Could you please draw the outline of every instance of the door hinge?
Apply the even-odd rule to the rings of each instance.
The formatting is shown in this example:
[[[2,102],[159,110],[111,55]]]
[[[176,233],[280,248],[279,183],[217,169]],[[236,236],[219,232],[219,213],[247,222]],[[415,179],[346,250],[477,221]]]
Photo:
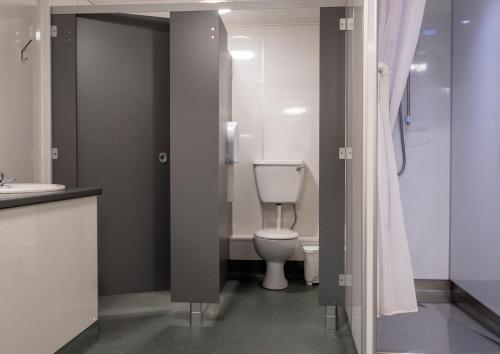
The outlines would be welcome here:
[[[339,23],[339,29],[342,31],[352,31],[354,28],[354,19],[352,18],[340,18]]]
[[[352,276],[351,274],[347,274],[346,277],[346,286],[348,287],[352,287]]]
[[[339,159],[344,160],[352,160],[352,148],[350,147],[340,147],[339,150]]]
[[[344,287],[346,286],[346,275],[344,274],[339,274],[339,286]]]
[[[58,148],[52,148],[51,152],[51,156],[52,160],[57,160],[58,158]]]
[[[352,275],[350,274],[339,274],[339,286],[342,287],[351,287],[352,285]]]
[[[51,28],[51,37],[57,37],[57,27],[56,25],[52,25]]]

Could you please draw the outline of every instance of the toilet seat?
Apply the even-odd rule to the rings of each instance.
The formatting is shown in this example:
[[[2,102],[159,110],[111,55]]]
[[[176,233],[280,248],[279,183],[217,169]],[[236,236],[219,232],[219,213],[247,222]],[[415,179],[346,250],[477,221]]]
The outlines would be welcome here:
[[[255,233],[255,237],[262,239],[273,240],[287,240],[296,239],[299,237],[298,233],[292,230],[284,228],[279,229],[275,228],[269,228],[267,229],[262,229],[258,231]]]

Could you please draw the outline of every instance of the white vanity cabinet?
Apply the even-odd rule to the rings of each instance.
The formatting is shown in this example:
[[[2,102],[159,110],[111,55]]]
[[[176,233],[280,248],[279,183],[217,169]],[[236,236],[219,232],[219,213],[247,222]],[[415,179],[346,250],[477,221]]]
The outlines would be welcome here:
[[[0,199],[0,352],[12,354],[53,353],[96,321],[98,314],[97,247],[97,195],[89,196],[2,208],[2,203],[10,202]]]

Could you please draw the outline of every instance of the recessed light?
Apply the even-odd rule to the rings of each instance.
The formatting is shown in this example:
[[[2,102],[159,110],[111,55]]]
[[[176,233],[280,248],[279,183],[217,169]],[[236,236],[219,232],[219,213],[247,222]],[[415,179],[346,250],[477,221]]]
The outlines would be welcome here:
[[[418,73],[427,71],[427,63],[415,63],[411,64],[410,70]]]
[[[298,106],[294,107],[291,107],[283,109],[283,113],[287,115],[300,115],[306,112],[306,107]]]
[[[422,34],[427,37],[431,37],[436,35],[439,32],[435,29],[429,28],[431,29],[424,29],[422,30]]]
[[[466,20],[462,20],[461,23],[464,24],[469,24],[471,21],[467,19]]]
[[[219,15],[222,15],[227,14],[231,12],[231,9],[227,8],[223,8],[218,10]]]
[[[249,36],[243,35],[234,35],[229,37],[231,38],[229,39],[240,39],[251,40],[253,39]]]
[[[254,58],[255,57],[255,53],[251,51],[243,50],[233,50],[235,51],[231,51],[230,53],[233,59],[238,60],[249,60]]]

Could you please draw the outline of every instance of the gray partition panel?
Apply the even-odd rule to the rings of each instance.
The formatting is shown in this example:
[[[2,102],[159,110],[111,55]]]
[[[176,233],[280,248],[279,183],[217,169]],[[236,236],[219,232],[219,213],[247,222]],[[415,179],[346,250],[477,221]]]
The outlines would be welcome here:
[[[78,180],[80,185],[95,185],[103,188],[99,209],[99,289],[101,294],[110,294],[162,290],[169,289],[170,260],[169,237],[169,164],[158,161],[160,152],[169,153],[169,25],[167,19],[121,15],[86,15],[77,17],[77,50]]]
[[[171,269],[172,287],[172,300],[178,302],[193,302],[214,303],[219,301],[219,291],[225,280],[228,240],[228,210],[226,178],[227,169],[224,163],[223,126],[230,112],[227,92],[224,88],[228,81],[223,74],[227,61],[225,43],[222,37],[227,35],[216,11],[206,11],[204,12],[172,12],[171,17],[171,215],[171,236],[172,254]],[[221,97],[221,92],[226,92],[225,97]]]
[[[321,8],[320,17],[320,194],[320,217],[319,222],[320,244],[320,295],[319,300],[321,305],[333,305],[344,304],[344,289],[339,286],[339,274],[344,272],[344,232],[345,216],[345,165],[344,160],[339,160],[338,155],[339,148],[345,146],[345,32],[339,30],[339,19],[345,16],[345,8]]]
[[[219,256],[220,278],[219,276],[220,289],[224,286],[228,276],[229,254],[229,238],[232,232],[232,204],[228,199],[228,187],[229,179],[228,173],[233,172],[226,164],[226,151],[225,126],[226,122],[231,121],[232,107],[232,58],[228,50],[228,43],[227,32],[222,21],[219,16],[219,29],[218,33],[219,49],[219,160],[219,252]]]
[[[57,26],[57,36],[53,37],[51,43],[52,71],[52,147],[57,149],[58,157],[52,161],[52,174],[53,182],[63,184],[69,187],[73,187],[77,186],[77,179],[76,108],[76,15],[54,15],[52,18],[52,25]]]

